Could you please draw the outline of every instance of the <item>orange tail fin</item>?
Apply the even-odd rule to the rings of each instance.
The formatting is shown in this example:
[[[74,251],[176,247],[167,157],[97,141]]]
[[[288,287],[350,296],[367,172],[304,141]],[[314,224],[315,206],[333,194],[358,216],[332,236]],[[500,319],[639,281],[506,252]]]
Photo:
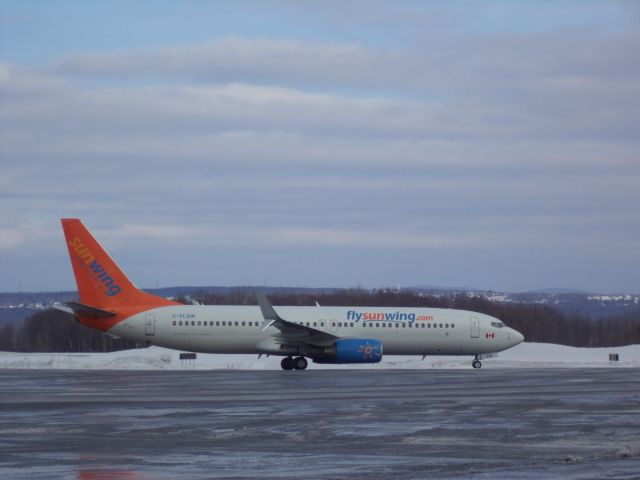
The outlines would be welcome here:
[[[154,306],[175,305],[175,302],[141,291],[132,283],[88,230],[79,219],[61,219],[67,245],[77,284],[81,303],[87,305],[102,308],[111,308],[137,306]]]

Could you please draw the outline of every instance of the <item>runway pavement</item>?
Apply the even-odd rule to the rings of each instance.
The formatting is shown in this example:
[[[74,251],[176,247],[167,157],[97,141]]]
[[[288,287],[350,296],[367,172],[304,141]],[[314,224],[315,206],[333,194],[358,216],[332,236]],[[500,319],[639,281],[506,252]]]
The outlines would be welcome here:
[[[275,371],[114,371],[0,370],[0,479],[63,478],[94,479],[182,478],[189,479],[224,478],[333,479],[337,478],[392,479],[454,478],[511,479],[640,479],[640,370],[613,368],[609,369],[471,370],[317,370],[285,372]]]

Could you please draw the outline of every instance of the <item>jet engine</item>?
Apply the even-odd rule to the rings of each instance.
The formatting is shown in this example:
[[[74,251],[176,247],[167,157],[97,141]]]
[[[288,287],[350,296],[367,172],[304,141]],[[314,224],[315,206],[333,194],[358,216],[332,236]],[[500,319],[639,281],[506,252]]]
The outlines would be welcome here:
[[[356,339],[341,339],[336,341],[333,345],[324,348],[322,355],[312,357],[314,363],[327,364],[373,363],[377,363],[381,361],[382,357],[382,344],[379,340],[371,339]]]

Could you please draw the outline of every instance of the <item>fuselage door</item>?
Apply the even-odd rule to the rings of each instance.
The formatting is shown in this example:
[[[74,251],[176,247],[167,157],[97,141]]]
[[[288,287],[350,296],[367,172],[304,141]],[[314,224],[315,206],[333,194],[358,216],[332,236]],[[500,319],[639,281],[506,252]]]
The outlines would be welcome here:
[[[479,336],[479,319],[476,317],[470,317],[470,334],[471,338],[478,338]]]
[[[153,314],[146,314],[145,317],[145,335],[147,336],[151,336],[155,335],[155,315]]]

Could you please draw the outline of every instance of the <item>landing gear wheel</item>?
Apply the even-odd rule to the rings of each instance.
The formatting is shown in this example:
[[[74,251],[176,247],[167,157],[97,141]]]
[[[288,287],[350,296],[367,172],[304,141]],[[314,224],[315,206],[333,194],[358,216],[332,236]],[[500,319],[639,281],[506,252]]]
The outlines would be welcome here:
[[[284,357],[281,361],[281,368],[284,370],[291,370],[294,368],[294,364],[293,359],[292,357]]]
[[[297,370],[304,370],[307,368],[308,364],[307,360],[303,357],[298,357],[293,360],[293,367]]]
[[[473,368],[477,369],[481,368],[482,365],[480,361],[476,359],[472,363]]]

